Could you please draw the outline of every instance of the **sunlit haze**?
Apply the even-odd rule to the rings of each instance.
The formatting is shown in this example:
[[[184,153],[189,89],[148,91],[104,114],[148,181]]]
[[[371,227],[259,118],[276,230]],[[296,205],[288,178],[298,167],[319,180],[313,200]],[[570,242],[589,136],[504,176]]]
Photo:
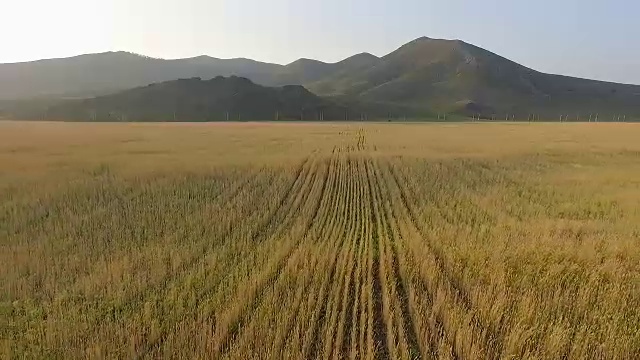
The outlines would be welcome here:
[[[304,57],[333,62],[360,52],[369,52],[381,56],[417,37],[457,38],[482,47],[537,70],[597,79],[640,84],[640,30],[634,17],[640,13],[640,3],[622,0],[579,0],[526,2],[506,0],[476,2],[457,0],[450,1],[400,0],[395,1],[335,0],[316,1],[282,0],[265,1],[259,0],[102,0],[4,0],[2,7],[3,19],[0,23],[2,38],[1,62],[17,62],[115,50],[123,50],[161,58],[181,58],[205,54],[221,58],[244,57],[262,61],[285,64]]]

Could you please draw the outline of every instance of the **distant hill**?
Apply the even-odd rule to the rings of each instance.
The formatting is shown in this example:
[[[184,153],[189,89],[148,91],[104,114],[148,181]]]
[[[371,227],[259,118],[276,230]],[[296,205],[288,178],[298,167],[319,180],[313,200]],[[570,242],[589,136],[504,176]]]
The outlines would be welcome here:
[[[203,80],[199,78],[183,79],[154,84],[100,97],[80,100],[68,100],[60,104],[50,107],[43,113],[32,118],[38,117],[50,120],[103,121],[201,121],[294,120],[319,120],[322,116],[327,120],[343,119],[348,108],[337,102],[318,97],[299,85],[290,85],[274,88],[258,85],[245,78],[233,76],[228,78],[218,77],[208,80]]]
[[[69,58],[42,60],[22,63],[0,64],[0,100],[20,100],[36,98],[85,98],[103,95],[150,84],[173,80],[199,77],[206,80],[219,76],[233,76],[246,77],[257,83],[268,86],[300,85],[317,81],[321,79],[365,68],[380,60],[371,54],[359,54],[337,63],[326,63],[315,60],[301,59],[287,65],[265,63],[243,58],[231,59],[221,59],[205,56],[174,60],[156,59],[126,52],[107,52],[105,53],[82,55]]]
[[[513,116],[520,119],[534,115],[538,118],[557,119],[561,116],[584,120],[597,114],[600,120],[610,120],[617,116],[627,116],[631,119],[640,119],[640,86],[582,79],[542,73],[521,65],[488,51],[462,41],[432,39],[424,37],[412,41],[393,52],[380,58],[366,53],[355,55],[337,63],[329,63],[308,59],[301,59],[287,65],[269,64],[246,59],[219,59],[206,56],[175,60],[155,59],[124,52],[115,52],[14,64],[0,64],[0,100],[40,98],[37,106],[60,98],[87,98],[119,92],[123,90],[176,79],[198,77],[206,80],[220,76],[240,76],[265,86],[302,85],[315,94],[330,98],[329,102],[341,104],[355,112],[373,111],[394,116],[433,113],[454,113],[500,119]],[[0,102],[0,112],[11,114],[16,102]],[[20,102],[20,108],[24,110],[24,102]]]
[[[42,97],[72,98],[97,96],[154,83],[185,78],[199,77],[209,79],[218,76],[238,75],[251,78],[259,82],[268,82],[269,78],[283,66],[246,59],[219,59],[206,56],[175,60],[155,59],[125,52],[108,52],[106,53],[84,55],[68,58],[9,64],[0,64],[0,99],[9,100]]]
[[[324,80],[335,79],[350,74],[351,72],[365,70],[377,64],[380,60],[379,58],[367,53],[355,55],[337,63],[327,63],[315,60],[307,59],[300,59],[279,69],[269,80],[269,83],[273,85],[300,84],[308,84]]]

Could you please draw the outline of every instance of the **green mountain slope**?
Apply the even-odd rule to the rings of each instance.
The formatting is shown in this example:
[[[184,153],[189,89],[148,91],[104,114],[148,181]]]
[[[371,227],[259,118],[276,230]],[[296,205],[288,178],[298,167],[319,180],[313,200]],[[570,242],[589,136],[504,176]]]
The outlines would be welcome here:
[[[368,101],[400,104],[446,112],[458,112],[503,118],[508,114],[521,118],[532,114],[548,117],[564,114],[571,117],[599,113],[607,116],[624,113],[640,117],[640,86],[618,84],[546,74],[530,69],[478,47],[456,40],[443,40],[419,38],[382,58],[372,66],[338,79],[324,80],[308,84],[310,90],[323,95],[344,95]]]

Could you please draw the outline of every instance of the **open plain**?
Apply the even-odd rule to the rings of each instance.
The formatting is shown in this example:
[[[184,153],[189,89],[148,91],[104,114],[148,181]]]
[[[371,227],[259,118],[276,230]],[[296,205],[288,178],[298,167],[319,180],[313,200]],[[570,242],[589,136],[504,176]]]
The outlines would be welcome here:
[[[399,359],[640,359],[640,127],[635,124],[545,124],[509,123],[409,124],[317,123],[157,124],[0,122],[0,358],[30,358]]]

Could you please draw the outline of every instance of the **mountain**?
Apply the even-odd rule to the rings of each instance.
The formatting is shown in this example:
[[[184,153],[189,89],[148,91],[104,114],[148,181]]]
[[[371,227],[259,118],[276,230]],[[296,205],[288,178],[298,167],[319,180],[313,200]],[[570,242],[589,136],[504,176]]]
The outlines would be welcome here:
[[[381,58],[367,53],[358,54],[336,63],[329,63],[308,59],[301,59],[287,65],[269,64],[246,59],[219,59],[206,56],[174,60],[155,59],[124,52],[107,53],[15,64],[0,64],[0,109],[9,115],[16,104],[2,100],[41,97],[39,105],[61,98],[85,98],[103,95],[149,84],[184,78],[198,77],[206,80],[219,76],[241,76],[265,86],[302,85],[315,94],[330,98],[332,102],[341,104],[355,112],[376,109],[376,113],[391,117],[404,115],[442,112],[502,119],[506,117],[526,118],[534,115],[539,118],[556,119],[560,116],[584,120],[596,114],[603,120],[625,115],[632,119],[640,119],[640,86],[597,81],[543,73],[523,66],[491,52],[459,40],[442,40],[423,37],[410,42]]]
[[[92,97],[155,83],[185,78],[199,77],[205,79],[209,79],[219,76],[238,76],[248,78],[257,83],[269,86],[298,85],[309,83],[328,77],[365,67],[376,62],[378,58],[370,54],[359,54],[337,63],[326,63],[309,59],[300,59],[287,65],[270,64],[242,58],[230,59],[220,59],[208,56],[171,60],[151,58],[126,52],[107,52],[105,53],[82,55],[69,58],[7,64],[0,64],[0,100],[13,100],[37,98],[57,98]]]
[[[366,69],[376,64],[380,59],[371,54],[366,53],[358,54],[336,63],[327,63],[310,59],[300,59],[292,63],[285,66],[273,75],[269,82],[272,85],[299,84],[309,84],[323,80],[336,79],[351,72]]]
[[[322,112],[326,120],[343,118],[346,108],[338,103],[318,97],[299,85],[290,85],[274,88],[258,85],[245,78],[232,76],[230,77],[218,77],[208,80],[198,78],[182,79],[149,85],[109,95],[89,99],[69,100],[49,108],[38,117],[50,120],[129,121],[213,121],[236,120],[317,120]]]
[[[419,38],[403,46],[368,67],[344,76],[322,80],[307,85],[310,90],[321,95],[342,95],[366,101],[400,104],[431,109],[435,111],[480,114],[486,117],[494,116],[503,118],[509,114],[522,118],[532,114],[554,118],[560,114],[575,116],[600,113],[606,115],[625,113],[640,117],[640,86],[619,84],[547,74],[530,69],[486,50],[458,40],[446,40]]]
[[[246,59],[221,59],[205,56],[174,60],[155,59],[125,52],[108,52],[106,53],[84,55],[62,59],[41,60],[32,62],[5,64],[0,64],[0,99],[21,99],[43,97],[91,97],[154,83],[192,77],[212,78],[218,76],[242,75],[260,82],[267,82],[268,78],[283,66]]]

